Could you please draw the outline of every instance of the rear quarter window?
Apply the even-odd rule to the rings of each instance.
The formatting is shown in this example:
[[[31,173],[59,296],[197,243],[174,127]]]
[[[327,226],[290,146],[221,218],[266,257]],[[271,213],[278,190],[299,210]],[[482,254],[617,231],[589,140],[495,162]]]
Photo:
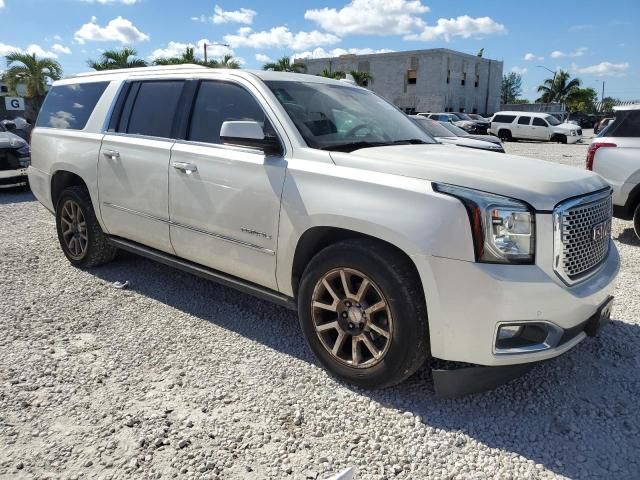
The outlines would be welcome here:
[[[83,130],[98,101],[104,92],[109,82],[98,82],[96,83],[89,83],[55,86],[48,93],[36,122],[37,127],[78,130]]]
[[[640,110],[622,110],[616,112],[616,116],[614,121],[610,123],[606,127],[598,136],[615,137],[623,137],[627,138],[631,137],[636,138],[640,138]]]
[[[492,122],[501,123],[513,123],[516,117],[515,115],[495,115],[492,121]]]

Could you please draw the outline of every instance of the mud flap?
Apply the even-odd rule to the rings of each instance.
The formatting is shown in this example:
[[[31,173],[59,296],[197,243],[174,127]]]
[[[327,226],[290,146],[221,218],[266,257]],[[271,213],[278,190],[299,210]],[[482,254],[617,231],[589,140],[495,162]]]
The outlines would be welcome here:
[[[537,363],[532,363],[504,366],[485,366],[465,364],[457,364],[453,362],[437,362],[444,364],[432,369],[432,375],[436,396],[440,398],[454,398],[490,390],[521,376],[531,370]]]

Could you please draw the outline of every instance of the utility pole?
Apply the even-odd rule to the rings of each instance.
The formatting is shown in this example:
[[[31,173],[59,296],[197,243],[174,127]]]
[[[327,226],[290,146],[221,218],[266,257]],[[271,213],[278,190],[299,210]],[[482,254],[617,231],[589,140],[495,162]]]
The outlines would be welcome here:
[[[605,94],[605,82],[603,79],[602,84],[602,97],[601,101],[604,102]]]
[[[207,47],[210,46],[221,46],[230,47],[230,45],[229,44],[219,43],[211,43],[209,44],[205,43],[203,44],[204,50],[204,61],[206,64],[208,60],[208,56]]]

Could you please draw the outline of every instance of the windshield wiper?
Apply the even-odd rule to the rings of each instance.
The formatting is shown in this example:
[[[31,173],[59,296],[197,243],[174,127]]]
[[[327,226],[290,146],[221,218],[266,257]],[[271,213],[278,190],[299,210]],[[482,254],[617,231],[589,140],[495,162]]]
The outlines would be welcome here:
[[[431,144],[431,142],[427,142],[421,139],[406,139],[402,140],[397,140],[391,143],[398,145],[396,144]]]
[[[356,150],[363,148],[367,148],[393,145],[393,142],[379,142],[360,141],[356,142],[351,142],[340,144],[329,145],[320,147],[321,150],[340,151],[349,153]]]

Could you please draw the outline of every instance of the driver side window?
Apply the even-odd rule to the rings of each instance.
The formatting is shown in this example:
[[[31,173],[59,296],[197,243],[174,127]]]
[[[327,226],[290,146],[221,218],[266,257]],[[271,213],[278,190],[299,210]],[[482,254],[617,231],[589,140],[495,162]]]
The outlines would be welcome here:
[[[546,127],[548,126],[545,120],[541,118],[535,117],[534,117],[533,121],[533,125],[535,126],[539,126]]]

